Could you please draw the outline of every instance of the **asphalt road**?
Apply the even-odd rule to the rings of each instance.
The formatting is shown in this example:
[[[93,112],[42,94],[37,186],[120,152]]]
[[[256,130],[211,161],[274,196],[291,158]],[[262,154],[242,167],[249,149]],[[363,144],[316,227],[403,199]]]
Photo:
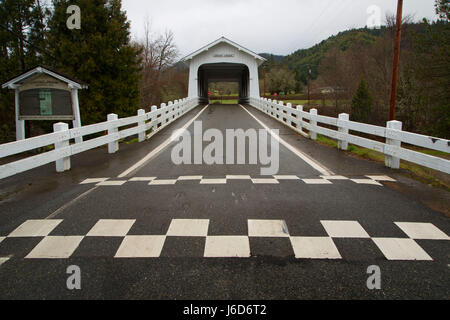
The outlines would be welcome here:
[[[174,130],[181,128],[201,112],[203,107],[198,107],[146,142],[120,146],[119,153],[109,155],[104,147],[72,157],[72,171],[57,175],[52,164],[0,181],[0,299],[323,299],[450,299],[450,220],[442,211],[449,207],[450,198],[447,192],[423,185],[377,163],[357,159],[299,136],[272,119],[249,107],[210,105],[197,117],[204,129],[216,129],[223,133],[228,129],[265,129],[252,115],[271,129],[278,129],[285,145],[280,145],[279,172],[274,176],[261,176],[261,163],[253,165],[174,165],[171,158],[174,142],[147,161],[139,162],[168,139]],[[68,290],[66,269],[73,265],[81,269],[81,290]],[[381,273],[381,290],[368,290],[368,266],[379,266]],[[195,137],[194,126],[190,125],[187,130]],[[130,168],[135,168],[128,175],[122,176]]]

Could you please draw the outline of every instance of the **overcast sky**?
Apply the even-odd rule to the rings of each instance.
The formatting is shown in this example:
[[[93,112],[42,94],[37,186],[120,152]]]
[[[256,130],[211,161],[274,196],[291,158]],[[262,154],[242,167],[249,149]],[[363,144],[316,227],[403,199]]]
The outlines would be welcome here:
[[[217,39],[224,36],[258,53],[265,52],[284,55],[291,53],[298,49],[310,47],[334,34],[351,28],[364,27],[370,15],[366,12],[370,6],[377,5],[380,9],[383,22],[386,13],[396,13],[397,0],[157,0],[122,0],[123,6],[131,23],[132,34],[135,38],[143,35],[143,27],[146,19],[151,20],[153,32],[161,32],[168,28],[174,33],[176,42],[182,57]],[[434,0],[404,0],[404,14],[413,14],[416,20],[420,20],[425,17],[431,20],[436,18],[434,10]]]

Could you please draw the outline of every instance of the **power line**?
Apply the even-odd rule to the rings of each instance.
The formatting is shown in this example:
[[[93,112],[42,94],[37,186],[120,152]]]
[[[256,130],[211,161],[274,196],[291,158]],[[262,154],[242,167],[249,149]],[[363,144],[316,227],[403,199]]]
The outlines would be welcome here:
[[[310,25],[304,32],[306,33],[310,31],[322,17],[325,13],[326,11],[327,13],[332,6],[333,8],[333,5],[330,6],[330,1],[332,1],[333,0],[329,0],[329,1],[326,6],[324,10],[323,9],[319,16],[315,19],[314,20]],[[336,4],[336,1],[333,1],[333,4]]]
[[[346,10],[349,5],[353,3],[353,0],[342,0],[347,2],[346,3],[342,5],[339,11],[335,13],[334,18],[327,23],[327,27],[333,23],[336,19],[338,17],[339,17],[342,12]],[[322,32],[318,34],[318,38],[319,37],[324,33],[323,29]]]

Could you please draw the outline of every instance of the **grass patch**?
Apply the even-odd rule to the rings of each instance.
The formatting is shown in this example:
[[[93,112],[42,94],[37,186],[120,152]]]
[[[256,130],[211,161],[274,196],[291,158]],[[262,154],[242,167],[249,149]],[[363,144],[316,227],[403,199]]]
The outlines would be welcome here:
[[[333,140],[321,135],[317,135],[317,140],[320,144],[325,145],[331,147],[337,148],[338,146],[338,145],[337,141]]]
[[[450,184],[442,179],[439,172],[419,165],[402,160],[400,167],[405,170],[399,172],[411,178],[426,184],[443,189],[450,192]],[[385,159],[384,154],[366,148],[350,145],[346,153],[363,159],[384,163]],[[317,142],[323,145],[330,147],[337,148],[338,142],[334,140],[318,134]],[[414,150],[435,156],[439,156],[445,158],[450,157],[448,153],[426,149],[414,148]]]
[[[125,141],[125,144],[130,145],[128,144],[133,144],[139,142],[139,139],[137,138],[135,138],[128,141]]]
[[[219,104],[230,105],[234,105],[238,104],[238,100],[210,100],[210,104]]]

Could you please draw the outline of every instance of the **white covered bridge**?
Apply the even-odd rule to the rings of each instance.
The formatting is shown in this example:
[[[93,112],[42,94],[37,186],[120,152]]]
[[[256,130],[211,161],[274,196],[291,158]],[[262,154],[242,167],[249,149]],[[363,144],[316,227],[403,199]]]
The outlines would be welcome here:
[[[260,98],[258,68],[266,59],[251,51],[224,37],[223,37],[198,50],[182,59],[189,67],[189,98],[199,98],[201,103],[208,103],[208,87],[210,82],[237,82],[239,85],[239,103],[248,103],[250,98]]]

